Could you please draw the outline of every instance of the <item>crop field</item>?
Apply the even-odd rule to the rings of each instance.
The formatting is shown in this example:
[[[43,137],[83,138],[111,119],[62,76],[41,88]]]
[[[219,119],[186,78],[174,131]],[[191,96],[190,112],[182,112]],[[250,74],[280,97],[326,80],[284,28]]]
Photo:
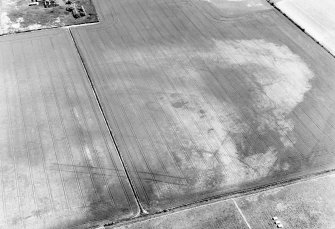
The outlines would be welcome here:
[[[226,228],[233,229],[248,229],[247,225],[244,221],[242,217],[236,208],[234,203],[231,199],[227,201],[222,201],[215,203],[208,204],[168,214],[161,215],[156,217],[153,217],[149,219],[136,222],[127,222],[122,225],[114,227],[106,227],[109,229],[113,228],[118,229],[153,229],[160,228],[205,229],[203,228],[210,229]]]
[[[277,216],[286,228],[305,229],[305,228],[312,229],[330,229],[334,228],[335,201],[333,193],[334,193],[335,178],[334,174],[306,181],[283,188],[279,188],[272,190],[257,193],[257,194],[246,197],[239,198],[237,202],[247,218],[252,228],[258,228],[263,229],[272,228],[274,224],[269,219],[274,216]]]
[[[332,169],[334,164],[334,101],[334,75],[335,65],[332,57],[282,15],[263,1],[249,1],[255,4],[235,12],[222,10],[226,6],[207,1],[143,0],[125,0],[121,1],[100,1],[96,3],[98,9],[102,9],[103,23],[98,26],[71,29],[99,98],[142,205],[148,212],[155,212],[208,198],[252,189]]]
[[[293,210],[292,200],[284,194],[265,196],[259,190],[293,182],[335,169],[334,141],[335,133],[335,63],[333,57],[280,12],[264,0],[223,1],[217,0],[95,0],[94,4],[99,14],[100,23],[77,27],[54,29],[0,37],[0,228],[46,229],[57,228],[100,228],[104,225],[113,227],[115,222],[150,217],[148,222],[137,226],[153,228],[189,220],[188,226],[195,228],[213,227],[249,228],[246,217],[254,229],[261,220],[265,229],[272,214],[279,213],[286,214],[287,225],[297,228],[298,223],[289,217],[280,203],[278,209],[267,205],[273,198],[282,199],[294,214],[305,205]],[[218,197],[226,200],[224,205],[199,206]],[[304,186],[287,192],[297,197]],[[261,207],[257,206],[257,197],[263,200]],[[255,196],[240,196],[257,192]],[[253,218],[257,211],[262,216]],[[307,210],[304,216],[313,216]]]
[[[148,218],[144,220],[132,220],[122,223],[118,226],[114,227],[106,227],[109,229],[144,229],[167,228],[200,229],[206,228],[211,229],[225,228],[234,229],[245,229],[249,228],[262,229],[276,228],[274,217],[283,225],[283,228],[306,229],[332,229],[335,222],[334,216],[335,212],[335,205],[334,192],[335,178],[334,174],[328,174],[303,181],[282,187],[273,188],[233,199],[217,201],[210,201],[188,209],[183,209],[167,214],[162,214]],[[239,214],[239,209],[244,215]]]
[[[281,11],[291,19],[305,31],[334,55],[335,55],[335,46],[334,42],[335,36],[335,18],[333,17],[335,5],[335,2],[331,0],[323,0],[321,4],[317,1],[309,0],[285,0],[277,1],[271,0],[272,3]]]
[[[48,31],[1,38],[0,45],[1,92],[0,96],[1,112],[0,145],[1,150],[0,159],[1,184],[0,189],[0,228],[42,228],[69,228],[76,225],[85,228],[82,224],[93,225],[95,221],[121,219],[126,216],[134,215],[138,210],[126,176],[89,84],[85,76],[85,72],[75,50],[69,34],[66,30]]]

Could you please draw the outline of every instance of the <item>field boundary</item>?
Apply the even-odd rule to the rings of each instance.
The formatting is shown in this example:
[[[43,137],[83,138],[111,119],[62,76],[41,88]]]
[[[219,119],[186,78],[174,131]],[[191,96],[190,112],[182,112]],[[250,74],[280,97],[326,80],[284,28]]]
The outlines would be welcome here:
[[[94,84],[91,78],[88,70],[86,66],[84,58],[81,53],[80,49],[76,42],[75,36],[73,35],[72,28],[67,28],[69,32],[79,56],[94,94],[105,122],[114,144],[126,174],[139,208],[140,210],[140,214],[129,220],[144,220],[148,218],[154,217],[165,214],[185,209],[192,208],[192,207],[205,204],[209,202],[226,200],[241,197],[239,196],[251,195],[259,192],[278,188],[283,187],[302,182],[309,180],[315,179],[321,176],[335,173],[335,169],[331,169],[322,171],[314,171],[309,174],[305,175],[299,175],[296,177],[268,183],[251,188],[242,188],[239,190],[220,195],[216,195],[196,201],[170,208],[165,209],[161,211],[148,215],[142,206],[138,195],[136,191],[134,183],[131,179],[130,174],[125,163],[113,134],[113,132],[109,124],[101,102]],[[309,34],[300,26],[296,23],[269,0],[266,0],[274,9],[291,22],[305,34],[320,46],[334,58],[335,56],[326,48],[321,44],[313,37]],[[121,220],[114,223],[104,225],[107,226],[113,226],[121,224],[126,222],[128,220]]]
[[[286,18],[292,23],[300,30],[315,42],[320,46],[328,53],[334,58],[335,58],[335,54],[334,54],[309,33],[301,26],[298,24],[286,14],[278,7],[276,6],[276,2],[272,0],[266,0],[271,6]]]
[[[104,120],[104,121],[109,133],[117,152],[128,181],[136,201],[137,206],[140,210],[139,214],[141,215],[145,213],[144,209],[141,205],[139,198],[137,194],[126,165],[123,159],[116,141],[111,128],[108,122],[101,103],[94,85],[91,78],[90,79],[89,73],[85,64],[85,62],[81,54],[71,30],[71,28],[67,28],[69,32],[71,39],[72,40],[79,58],[84,70],[92,90],[97,103],[100,111]],[[137,215],[134,216],[137,217]]]

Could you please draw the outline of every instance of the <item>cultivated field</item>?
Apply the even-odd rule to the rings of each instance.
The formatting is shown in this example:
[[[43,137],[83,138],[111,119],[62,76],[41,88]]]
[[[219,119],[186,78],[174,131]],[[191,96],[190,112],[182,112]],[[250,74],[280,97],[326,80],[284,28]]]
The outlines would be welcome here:
[[[277,7],[290,18],[308,33],[325,47],[335,56],[335,46],[334,42],[335,36],[335,20],[334,16],[335,8],[335,2],[331,0],[316,1],[312,0],[287,0],[277,1],[271,0],[275,5]]]
[[[105,124],[82,65],[72,43],[68,30],[57,30],[32,33],[22,35],[2,37],[0,41],[0,87],[0,120],[1,124],[0,133],[0,183],[0,228],[42,228],[71,228],[76,225],[85,228],[82,224],[91,225],[97,225],[96,221],[113,220],[135,215],[138,211],[125,173],[114,145]]]
[[[298,211],[293,207],[301,202],[292,200],[301,193],[308,199],[310,194],[303,191],[303,186],[288,192],[291,197],[257,194],[264,199],[258,207],[256,198],[233,195],[272,186],[334,169],[335,105],[335,63],[333,57],[264,0],[221,1],[217,0],[96,0],[96,5],[101,23],[67,29],[56,29],[0,37],[0,228],[95,228],[148,213],[170,212],[139,226],[156,228],[160,225],[175,226],[186,218],[194,228],[215,227],[248,227],[248,220],[255,229],[260,221],[261,228],[267,228],[273,214],[281,213],[286,224],[298,228],[283,206],[286,202],[293,214],[314,205],[299,205]],[[222,205],[198,206],[206,198],[233,197]],[[319,222],[320,228],[324,225],[322,220],[314,220],[312,212],[308,210],[302,215],[310,218],[305,222]],[[274,198],[279,207],[274,209],[268,203]],[[176,213],[183,204],[193,208]],[[324,198],[315,191],[314,197],[332,200],[328,194]]]
[[[240,198],[236,201],[245,215],[252,228],[259,228],[263,229],[274,228],[274,223],[270,220],[273,216],[277,216],[284,226],[284,228],[307,229],[330,229],[334,228],[335,200],[334,196],[335,176],[334,174],[306,181],[286,187],[276,189],[258,193],[258,194]]]
[[[200,205],[170,213],[146,218],[145,220],[131,220],[116,227],[108,227],[105,229],[145,229],[168,228],[199,229],[216,229],[220,228],[239,229],[249,228],[262,229],[277,228],[272,217],[276,217],[276,221],[282,224],[283,228],[306,229],[333,229],[335,209],[334,189],[335,179],[334,173],[329,175],[310,179],[283,187],[275,188],[232,199],[220,201],[210,201]],[[243,212],[243,215],[238,212]]]
[[[334,128],[333,107],[335,65],[333,59],[306,35],[264,1],[255,1],[243,11],[229,11],[215,1],[137,0],[111,1],[96,1],[97,7],[102,12],[103,24],[71,29],[95,87],[122,156],[125,161],[137,193],[145,210],[153,212],[220,195],[226,195],[303,176],[334,168]]]
[[[239,229],[248,229],[247,225],[244,221],[237,208],[232,200],[226,201],[219,201],[221,202],[207,204],[188,209],[185,209],[180,211],[162,215],[145,220],[140,221],[136,222],[136,220],[128,222],[121,226],[113,227],[108,227],[105,229],[112,229],[110,228],[121,229],[146,229],[167,228],[190,229],[216,229],[220,228]]]

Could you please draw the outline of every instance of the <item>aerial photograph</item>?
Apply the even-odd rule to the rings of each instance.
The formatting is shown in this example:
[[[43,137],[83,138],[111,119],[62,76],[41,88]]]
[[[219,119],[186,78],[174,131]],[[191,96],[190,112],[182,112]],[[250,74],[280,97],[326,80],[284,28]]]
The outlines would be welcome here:
[[[335,229],[335,0],[0,0],[0,229],[276,229]]]

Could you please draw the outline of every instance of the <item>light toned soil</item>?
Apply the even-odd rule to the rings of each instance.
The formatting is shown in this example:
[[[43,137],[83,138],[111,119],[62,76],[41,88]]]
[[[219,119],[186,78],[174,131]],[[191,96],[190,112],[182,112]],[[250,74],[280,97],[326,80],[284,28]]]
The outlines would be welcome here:
[[[97,15],[94,7],[90,0],[80,0],[80,5],[84,5],[86,11],[88,15],[77,19],[74,18],[70,12],[66,11],[66,6],[63,0],[59,0],[60,3],[59,6],[50,8],[45,8],[41,5],[42,6],[28,6],[30,0],[3,0],[2,4],[0,26],[0,35],[19,32],[29,31],[48,28],[59,27],[76,24],[89,23],[98,21]]]
[[[332,0],[315,1],[313,0],[284,0],[276,2],[275,1],[275,5],[284,13],[308,33],[316,40],[329,50],[335,56],[335,46],[334,42],[335,38],[335,19],[334,15],[335,9],[335,2]]]
[[[238,199],[237,202],[246,217],[252,228],[266,229],[271,228],[275,228],[274,222],[271,218],[276,216],[285,228],[304,229],[333,229],[335,221],[334,217],[335,211],[335,200],[334,196],[335,176],[330,174],[329,176],[303,182],[283,188],[276,189],[259,193],[254,195],[243,197]]]
[[[163,228],[186,229],[216,229],[220,228],[239,229],[248,229],[246,224],[232,200],[227,201],[222,201],[215,203],[208,204],[202,206],[198,206],[188,209],[181,211],[171,213],[141,221],[128,223],[122,226],[112,227],[106,227],[106,229],[112,229],[110,228],[121,229],[148,229]]]
[[[281,14],[260,1],[234,0],[224,6],[209,1],[191,0],[186,1],[168,0],[99,0],[95,2],[103,23],[68,29],[57,29],[0,37],[0,108],[0,150],[0,202],[0,228],[78,228],[93,227],[138,216],[138,209],[130,185],[131,180],[141,205],[147,212],[154,213],[220,196],[229,196],[237,192],[244,192],[333,169],[335,164],[334,147],[335,125],[334,108],[335,68],[334,59]],[[230,202],[226,212],[225,207],[212,208],[223,212],[214,216],[236,218],[226,223],[241,222]],[[84,68],[84,63],[101,103],[99,107]],[[100,109],[101,108],[110,127],[110,133]],[[183,216],[175,215],[175,221],[183,221]],[[79,58],[75,45],[78,46],[83,62]],[[213,214],[209,213],[204,218],[210,220]],[[244,5],[243,11],[234,8]],[[251,8],[246,5],[257,2]],[[131,176],[128,181],[125,171]],[[126,163],[123,168],[121,159]]]
[[[236,229],[244,228],[267,229],[277,228],[275,222],[272,218],[277,216],[277,220],[283,225],[283,228],[296,229],[334,229],[335,199],[334,195],[335,175],[330,173],[329,175],[304,181],[283,187],[268,190],[223,201],[211,202],[170,213],[164,213],[160,215],[151,217],[146,217],[136,220],[132,220],[122,225],[106,227],[109,229],[136,229],[172,228],[179,229],[200,229],[204,228],[213,229],[223,228]]]
[[[256,6],[242,17],[240,11],[231,11],[229,20],[217,20],[227,11],[208,1],[142,0],[126,0],[122,1],[97,1],[104,22],[98,26],[74,28],[73,32],[114,134],[121,153],[125,161],[142,204],[147,211],[155,212],[208,198],[295,178],[334,167],[334,129],[333,106],[335,65],[333,59],[313,41],[282,15],[263,2],[264,7]]]
[[[13,35],[0,38],[0,104],[1,108],[0,115],[0,146],[1,150],[0,157],[0,228],[32,228],[36,229],[57,228],[71,228],[75,226],[79,228],[84,228],[101,223],[135,215],[137,210],[130,187],[116,150],[100,112],[80,61],[67,30],[56,29],[51,31]]]

